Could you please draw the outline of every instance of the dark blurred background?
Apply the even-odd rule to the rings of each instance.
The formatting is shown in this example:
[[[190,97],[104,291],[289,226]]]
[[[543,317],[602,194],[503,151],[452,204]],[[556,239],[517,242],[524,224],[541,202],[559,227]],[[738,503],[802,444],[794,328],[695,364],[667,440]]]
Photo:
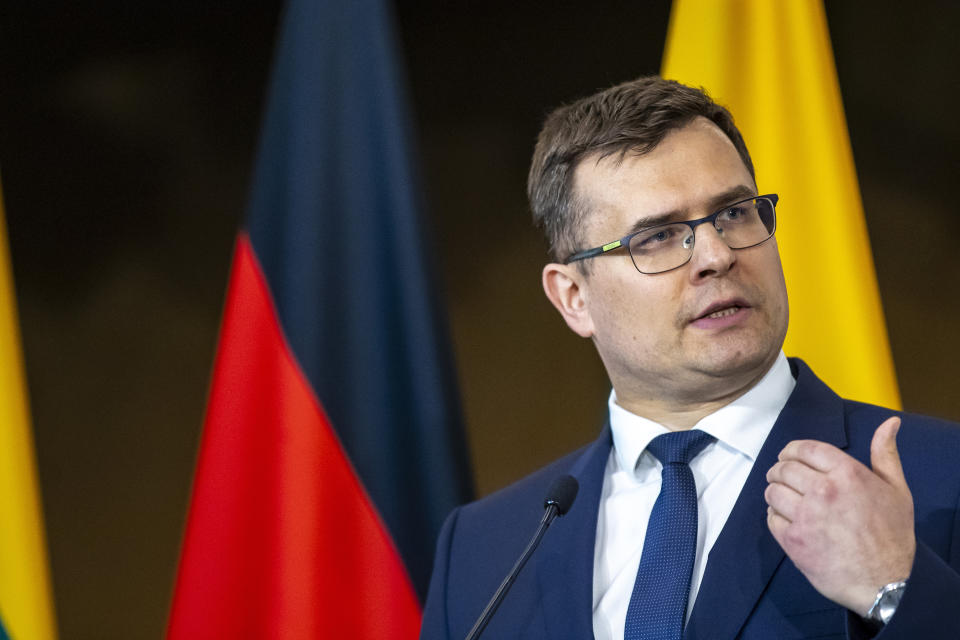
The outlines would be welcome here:
[[[159,638],[165,627],[234,235],[243,213],[280,3],[167,2],[163,3],[7,3],[0,11],[0,161],[19,304],[59,623],[63,639]],[[594,436],[604,409],[608,384],[590,344],[570,334],[540,293],[539,276],[545,245],[530,224],[523,188],[533,141],[545,112],[556,104],[659,68],[670,3],[541,3],[407,2],[397,8],[433,231],[440,255],[478,489],[484,495]],[[960,231],[954,196],[960,165],[958,3],[829,2],[827,14],[904,407],[960,420],[954,360],[960,355],[960,269],[955,253]]]

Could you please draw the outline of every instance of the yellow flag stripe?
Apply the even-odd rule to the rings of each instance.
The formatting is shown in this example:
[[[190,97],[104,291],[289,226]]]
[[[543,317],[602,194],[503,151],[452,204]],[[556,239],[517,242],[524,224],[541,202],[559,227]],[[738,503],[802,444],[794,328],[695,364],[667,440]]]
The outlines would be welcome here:
[[[900,408],[900,402],[836,72],[822,3],[818,0],[674,0],[661,75],[691,85],[704,87],[716,101],[729,108],[746,140],[756,168],[759,191],[779,193],[777,237],[787,282],[791,316],[784,351],[804,358],[822,378],[844,397]]]
[[[46,557],[46,546],[35,465],[32,436],[13,287],[2,198],[0,193],[0,618],[11,640],[51,640],[56,638],[51,588]]]

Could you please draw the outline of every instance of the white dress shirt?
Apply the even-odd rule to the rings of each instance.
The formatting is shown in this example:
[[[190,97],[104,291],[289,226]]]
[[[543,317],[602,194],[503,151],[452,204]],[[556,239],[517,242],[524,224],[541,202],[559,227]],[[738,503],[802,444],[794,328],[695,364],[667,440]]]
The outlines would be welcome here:
[[[660,490],[662,464],[645,449],[653,438],[669,431],[664,426],[629,412],[617,404],[615,392],[611,392],[609,407],[613,446],[605,471],[596,532],[593,584],[593,629],[597,640],[622,640],[627,610],[639,564],[649,518]],[[698,531],[696,557],[692,573],[687,615],[691,612],[704,574],[707,558],[731,511],[767,436],[796,384],[783,352],[759,383],[744,395],[699,421],[694,427],[714,436],[716,442],[710,444],[689,464],[696,482],[698,498]]]

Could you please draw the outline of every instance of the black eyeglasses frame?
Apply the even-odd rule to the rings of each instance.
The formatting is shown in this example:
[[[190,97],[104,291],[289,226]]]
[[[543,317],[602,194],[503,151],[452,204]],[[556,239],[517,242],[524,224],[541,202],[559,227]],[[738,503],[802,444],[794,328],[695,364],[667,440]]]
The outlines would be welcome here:
[[[776,208],[779,198],[778,194],[766,194],[751,197],[726,205],[710,215],[694,220],[679,220],[651,226],[640,229],[612,242],[596,247],[577,252],[565,259],[563,265],[607,254],[620,248],[626,248],[637,271],[646,275],[655,275],[668,272],[684,266],[692,258],[693,250],[683,263],[662,271],[650,272],[640,270],[629,249],[630,239],[642,233],[646,233],[656,228],[682,224],[689,226],[694,233],[697,226],[709,222],[716,228],[715,220],[728,209],[747,202],[764,199],[770,201],[773,214],[773,227],[767,237],[757,243],[742,247],[730,248],[734,250],[748,249],[764,243],[774,236],[776,229]]]

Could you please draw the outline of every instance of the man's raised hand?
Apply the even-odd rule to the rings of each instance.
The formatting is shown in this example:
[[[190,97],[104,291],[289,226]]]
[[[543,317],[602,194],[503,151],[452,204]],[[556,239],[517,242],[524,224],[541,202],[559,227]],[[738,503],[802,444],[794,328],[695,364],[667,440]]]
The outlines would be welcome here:
[[[861,615],[866,614],[881,586],[909,577],[916,549],[912,497],[903,474],[896,442],[901,420],[893,416],[878,426],[871,443],[871,469],[832,445],[814,440],[795,440],[787,445],[767,474],[768,486],[765,492],[768,509],[767,523],[772,534],[796,566],[823,596]]]

